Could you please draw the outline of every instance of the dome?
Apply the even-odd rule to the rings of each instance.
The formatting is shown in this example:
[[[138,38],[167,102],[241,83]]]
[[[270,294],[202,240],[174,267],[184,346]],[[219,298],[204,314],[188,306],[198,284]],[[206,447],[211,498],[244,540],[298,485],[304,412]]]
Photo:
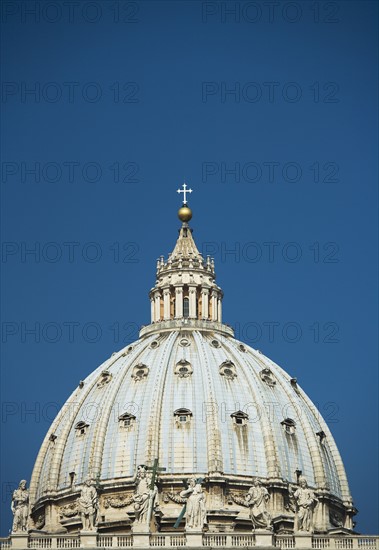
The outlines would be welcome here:
[[[341,459],[331,434],[316,408],[295,381],[276,364],[259,352],[233,338],[228,330],[205,329],[193,321],[173,329],[146,331],[139,340],[112,356],[93,372],[74,392],[53,424],[37,462],[32,488],[37,499],[42,498],[52,484],[59,492],[71,488],[70,472],[75,472],[75,483],[81,484],[90,475],[99,478],[101,483],[116,483],[126,478],[133,479],[138,464],[149,464],[157,456],[167,473],[182,476],[195,472],[201,474],[216,473],[229,476],[277,478],[296,483],[296,470],[301,471],[311,486],[328,488],[333,495],[345,501],[350,495]],[[191,412],[187,422],[182,422],[175,416],[182,408]],[[248,417],[240,424],[235,416],[240,410]],[[125,414],[132,417],[127,427],[122,419]]]
[[[297,511],[294,496],[301,480],[305,480],[320,504],[315,508],[314,530],[324,532],[336,527],[352,528],[353,507],[343,464],[330,430],[317,409],[295,379],[259,351],[234,338],[233,330],[222,322],[222,291],[215,281],[214,261],[209,257],[204,260],[198,251],[187,223],[183,222],[174,251],[166,260],[162,257],[158,260],[156,285],[150,291],[151,323],[141,329],[139,339],[111,356],[79,384],[54,421],[44,440],[35,465],[30,486],[31,516],[48,530],[63,528],[69,532],[78,528],[81,522],[76,504],[81,486],[89,479],[93,480],[101,497],[97,529],[128,530],[137,511],[133,503],[139,468],[155,468],[159,508],[156,516],[161,530],[173,528],[182,506],[183,479],[194,477],[206,493],[207,522],[209,530],[245,529],[250,520],[244,515],[246,494],[254,479],[258,479],[270,496],[270,514],[274,531],[279,533],[293,530]]]

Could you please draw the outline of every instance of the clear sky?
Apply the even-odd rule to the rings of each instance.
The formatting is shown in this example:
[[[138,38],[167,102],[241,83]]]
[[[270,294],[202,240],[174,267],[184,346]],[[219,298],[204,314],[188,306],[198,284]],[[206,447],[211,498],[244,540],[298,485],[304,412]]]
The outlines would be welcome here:
[[[38,449],[55,413],[80,381],[117,349],[138,338],[138,327],[150,321],[149,290],[154,285],[156,257],[173,249],[179,224],[175,214],[180,203],[176,190],[185,181],[194,189],[190,203],[194,213],[192,224],[198,248],[215,257],[218,280],[224,291],[224,320],[236,328],[236,336],[266,354],[299,380],[328,422],[343,457],[358,513],[357,530],[364,533],[377,533],[377,243],[377,1],[316,2],[185,2],[111,2],[2,1],[2,12],[2,306],[1,536],[11,528],[10,495],[21,478],[29,480]]]

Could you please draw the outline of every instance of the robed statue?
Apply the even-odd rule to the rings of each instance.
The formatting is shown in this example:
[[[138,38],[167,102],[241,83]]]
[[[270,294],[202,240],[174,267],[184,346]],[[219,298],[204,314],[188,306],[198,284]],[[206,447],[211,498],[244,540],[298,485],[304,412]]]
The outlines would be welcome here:
[[[11,509],[14,516],[12,528],[12,533],[27,532],[27,525],[29,506],[29,492],[27,488],[27,483],[25,480],[21,480],[17,489],[13,492],[11,505]]]
[[[313,524],[313,512],[318,500],[316,497],[314,492],[308,487],[306,479],[303,477],[299,477],[299,486],[293,495],[296,502],[295,527],[294,526],[295,531],[313,532],[314,525]]]
[[[265,487],[263,487],[259,479],[255,478],[253,481],[253,486],[249,490],[245,498],[245,503],[249,506],[250,512],[250,518],[253,524],[253,529],[259,528],[271,530],[271,516],[267,509],[267,503],[270,497],[269,493]]]
[[[188,488],[180,492],[180,497],[186,499],[186,510],[185,514],[186,518],[186,523],[185,527],[187,531],[202,531],[203,527],[206,522],[206,515],[205,496],[201,484],[201,480],[191,477],[188,481]]]

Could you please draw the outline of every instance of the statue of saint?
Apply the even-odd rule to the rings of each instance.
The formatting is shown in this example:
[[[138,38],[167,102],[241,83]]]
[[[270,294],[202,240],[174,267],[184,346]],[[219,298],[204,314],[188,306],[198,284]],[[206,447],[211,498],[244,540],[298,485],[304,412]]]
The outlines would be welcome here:
[[[80,496],[78,499],[78,508],[80,513],[83,529],[83,530],[88,531],[93,530],[96,524],[97,515],[98,509],[98,496],[96,488],[94,487],[90,478],[88,478],[82,488]]]
[[[263,487],[259,479],[255,478],[253,481],[253,486],[249,490],[245,498],[246,503],[249,507],[250,511],[250,518],[252,521],[254,529],[261,528],[272,530],[271,521],[271,516],[267,509],[266,504],[270,497],[269,493],[265,487]]]
[[[308,488],[307,482],[304,477],[299,477],[299,488],[294,493],[294,497],[296,502],[295,527],[295,531],[300,531],[313,532],[313,512],[318,500],[312,490]]]
[[[25,480],[21,480],[17,489],[13,492],[11,505],[11,509],[14,516],[12,530],[13,533],[26,532],[27,530],[27,525],[29,506],[29,492],[27,488],[27,483]]]
[[[133,497],[134,504],[134,508],[136,515],[135,523],[139,523],[142,524],[148,522],[151,518],[154,507],[158,505],[157,493],[158,495],[158,488],[154,483],[154,489],[151,489],[152,474],[147,472],[145,466],[139,465],[137,471],[137,487],[136,492]]]
[[[202,531],[203,527],[206,522],[206,518],[205,495],[201,485],[201,481],[193,477],[188,480],[188,488],[180,492],[180,497],[187,498],[186,505],[186,530],[197,531]]]

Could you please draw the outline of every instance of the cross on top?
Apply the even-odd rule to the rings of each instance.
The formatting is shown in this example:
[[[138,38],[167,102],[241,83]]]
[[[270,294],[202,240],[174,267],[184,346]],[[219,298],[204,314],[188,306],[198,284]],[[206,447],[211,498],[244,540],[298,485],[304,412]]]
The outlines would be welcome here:
[[[185,183],[184,182],[182,186],[183,188],[184,189],[179,189],[178,188],[177,193],[183,193],[183,205],[186,205],[187,203],[187,196],[186,198],[187,193],[191,193],[193,192],[192,189],[187,189],[187,187]]]

